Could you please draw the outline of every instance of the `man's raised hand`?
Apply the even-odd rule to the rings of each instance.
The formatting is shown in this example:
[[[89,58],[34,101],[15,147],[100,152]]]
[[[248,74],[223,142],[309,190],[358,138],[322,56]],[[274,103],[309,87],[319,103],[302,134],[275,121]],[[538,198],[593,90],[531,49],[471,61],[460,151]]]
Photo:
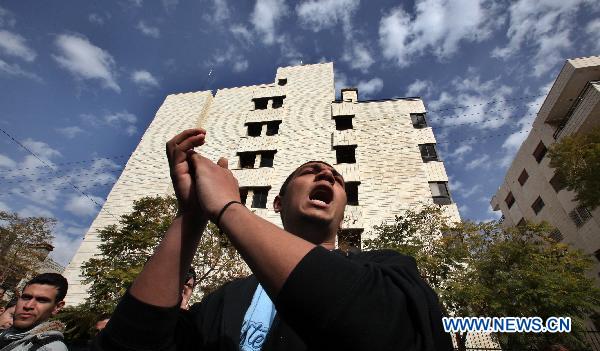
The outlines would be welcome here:
[[[240,201],[239,186],[237,180],[229,169],[227,159],[223,158],[219,159],[216,164],[208,159],[192,151],[188,151],[188,155],[193,171],[197,197],[201,208],[204,210],[210,220],[214,221],[223,207],[230,201]]]
[[[197,199],[196,194],[193,177],[190,166],[188,163],[187,152],[196,147],[204,144],[206,131],[202,129],[188,129],[177,135],[167,142],[166,147],[166,151],[170,169],[170,173],[176,197],[177,197],[180,214],[187,213],[192,213],[196,215],[205,217]]]

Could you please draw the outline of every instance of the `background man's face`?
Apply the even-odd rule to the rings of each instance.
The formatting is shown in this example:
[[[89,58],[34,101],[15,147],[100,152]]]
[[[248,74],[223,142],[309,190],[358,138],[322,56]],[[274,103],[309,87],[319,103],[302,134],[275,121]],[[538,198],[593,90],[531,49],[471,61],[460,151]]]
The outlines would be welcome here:
[[[194,286],[195,283],[193,278],[191,278],[184,284],[182,292],[182,300],[180,306],[180,308],[184,309],[188,309],[189,307],[189,301],[192,295]]]
[[[29,328],[45,321],[52,316],[57,314],[64,305],[64,301],[55,301],[58,292],[57,288],[51,285],[41,284],[31,284],[26,286],[18,300],[16,305],[13,326],[20,329]]]
[[[96,323],[95,328],[97,332],[99,332],[103,330],[106,326],[109,321],[109,318],[105,318],[105,319],[100,320]]]
[[[6,329],[12,326],[13,322],[13,318],[15,309],[15,306],[13,306],[8,308],[1,314],[0,315],[0,330]]]
[[[280,209],[284,223],[296,225],[305,220],[322,222],[322,224],[332,226],[335,231],[343,218],[343,213],[347,200],[344,185],[343,177],[340,175],[331,167],[321,163],[316,162],[306,164],[298,169],[288,185],[284,196],[281,197],[280,205]]]

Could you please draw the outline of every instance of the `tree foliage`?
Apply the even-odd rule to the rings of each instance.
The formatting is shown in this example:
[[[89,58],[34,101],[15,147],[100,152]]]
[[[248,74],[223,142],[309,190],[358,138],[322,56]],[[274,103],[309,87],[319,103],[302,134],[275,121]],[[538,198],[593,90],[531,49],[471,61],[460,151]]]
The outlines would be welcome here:
[[[44,251],[44,246],[51,243],[53,239],[52,230],[56,222],[54,219],[45,217],[21,217],[17,214],[0,211],[0,284],[7,286],[13,289],[20,280],[35,272],[45,257],[48,251]]]
[[[117,225],[111,225],[101,229],[98,234],[101,241],[99,248],[99,254],[84,263],[82,267],[84,282],[89,285],[87,305],[99,314],[111,312],[120,298],[132,283],[162,238],[177,212],[177,203],[174,197],[144,197],[134,202],[133,211],[129,214],[123,215]],[[202,236],[194,261],[198,279],[197,284],[202,292],[208,292],[228,281],[246,274],[245,264],[225,236],[219,234],[216,226],[210,225]]]
[[[554,144],[549,150],[550,166],[556,168],[556,176],[566,185],[567,189],[577,192],[576,199],[582,205],[592,209],[600,205],[600,127],[597,127],[588,133],[581,133],[565,137],[561,141]]]
[[[521,317],[539,316],[544,319],[553,316],[569,316],[575,321],[572,334],[499,334],[494,336],[504,349],[523,349],[555,342],[566,344],[575,349],[583,347],[581,334],[584,319],[600,304],[600,292],[586,275],[592,264],[592,260],[580,251],[550,239],[551,228],[545,224],[528,224],[522,227],[506,228],[497,222],[477,223],[468,222],[449,224],[439,207],[425,207],[420,211],[408,211],[392,223],[375,227],[374,239],[365,240],[366,249],[389,248],[414,257],[422,275],[436,291],[445,310],[456,316]],[[463,334],[459,336],[459,345],[463,347],[467,335]]]

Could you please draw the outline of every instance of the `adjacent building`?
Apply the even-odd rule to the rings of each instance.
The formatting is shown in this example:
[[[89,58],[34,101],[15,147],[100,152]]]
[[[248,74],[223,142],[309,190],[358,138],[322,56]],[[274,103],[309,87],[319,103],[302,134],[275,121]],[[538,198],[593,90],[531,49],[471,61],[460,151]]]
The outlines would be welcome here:
[[[506,174],[504,181],[490,202],[494,211],[502,211],[504,223],[511,226],[519,225],[528,221],[536,222],[547,221],[556,228],[551,235],[556,241],[562,241],[593,255],[600,261],[600,207],[595,209],[585,208],[574,200],[575,192],[567,191],[555,176],[553,168],[549,167],[549,159],[546,155],[548,148],[566,136],[585,133],[592,128],[600,126],[600,56],[593,56],[567,60],[540,109],[533,123],[531,131],[522,144]],[[598,263],[592,273],[597,279],[600,270]]]
[[[440,204],[453,219],[459,220],[458,210],[450,195],[446,171],[436,152],[436,141],[431,128],[427,126],[425,106],[420,98],[411,98],[380,100],[360,100],[358,89],[342,89],[340,100],[335,100],[333,63],[278,68],[273,83],[217,90],[214,96],[208,91],[169,95],[150,124],[85,237],[80,247],[64,272],[70,284],[67,300],[68,304],[79,304],[86,296],[86,288],[81,279],[81,265],[98,252],[98,229],[117,222],[118,216],[130,212],[134,200],[144,196],[173,194],[164,150],[166,141],[185,129],[199,126],[207,130],[206,144],[198,151],[214,161],[223,156],[229,158],[229,165],[239,182],[243,202],[257,214],[280,226],[280,217],[272,209],[272,202],[284,180],[298,165],[310,160],[322,160],[335,166],[344,176],[347,186],[348,202],[338,244],[343,247],[358,246],[374,226],[393,219],[404,210],[426,203]]]

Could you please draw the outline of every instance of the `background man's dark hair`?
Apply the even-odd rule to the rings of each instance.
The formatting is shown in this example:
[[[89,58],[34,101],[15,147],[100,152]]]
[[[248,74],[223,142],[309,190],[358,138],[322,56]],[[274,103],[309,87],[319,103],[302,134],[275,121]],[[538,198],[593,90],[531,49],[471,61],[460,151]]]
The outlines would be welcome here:
[[[327,163],[323,161],[315,160],[311,161],[309,161],[304,163],[298,167],[291,173],[288,176],[282,185],[279,192],[279,196],[283,196],[285,193],[287,189],[287,187],[289,183],[293,178],[293,177],[298,170],[307,164],[312,163],[319,163],[324,164],[332,168],[334,168],[334,167]]]
[[[191,278],[193,278],[194,283],[192,284],[195,286],[197,282],[197,278],[196,273],[193,267],[190,267],[187,273],[186,274],[185,278],[184,283],[188,281]]]
[[[26,283],[25,287],[34,284],[49,285],[53,286],[57,288],[58,292],[56,296],[55,302],[63,301],[67,293],[68,287],[68,283],[66,279],[62,275],[55,273],[44,273],[34,277]]]

